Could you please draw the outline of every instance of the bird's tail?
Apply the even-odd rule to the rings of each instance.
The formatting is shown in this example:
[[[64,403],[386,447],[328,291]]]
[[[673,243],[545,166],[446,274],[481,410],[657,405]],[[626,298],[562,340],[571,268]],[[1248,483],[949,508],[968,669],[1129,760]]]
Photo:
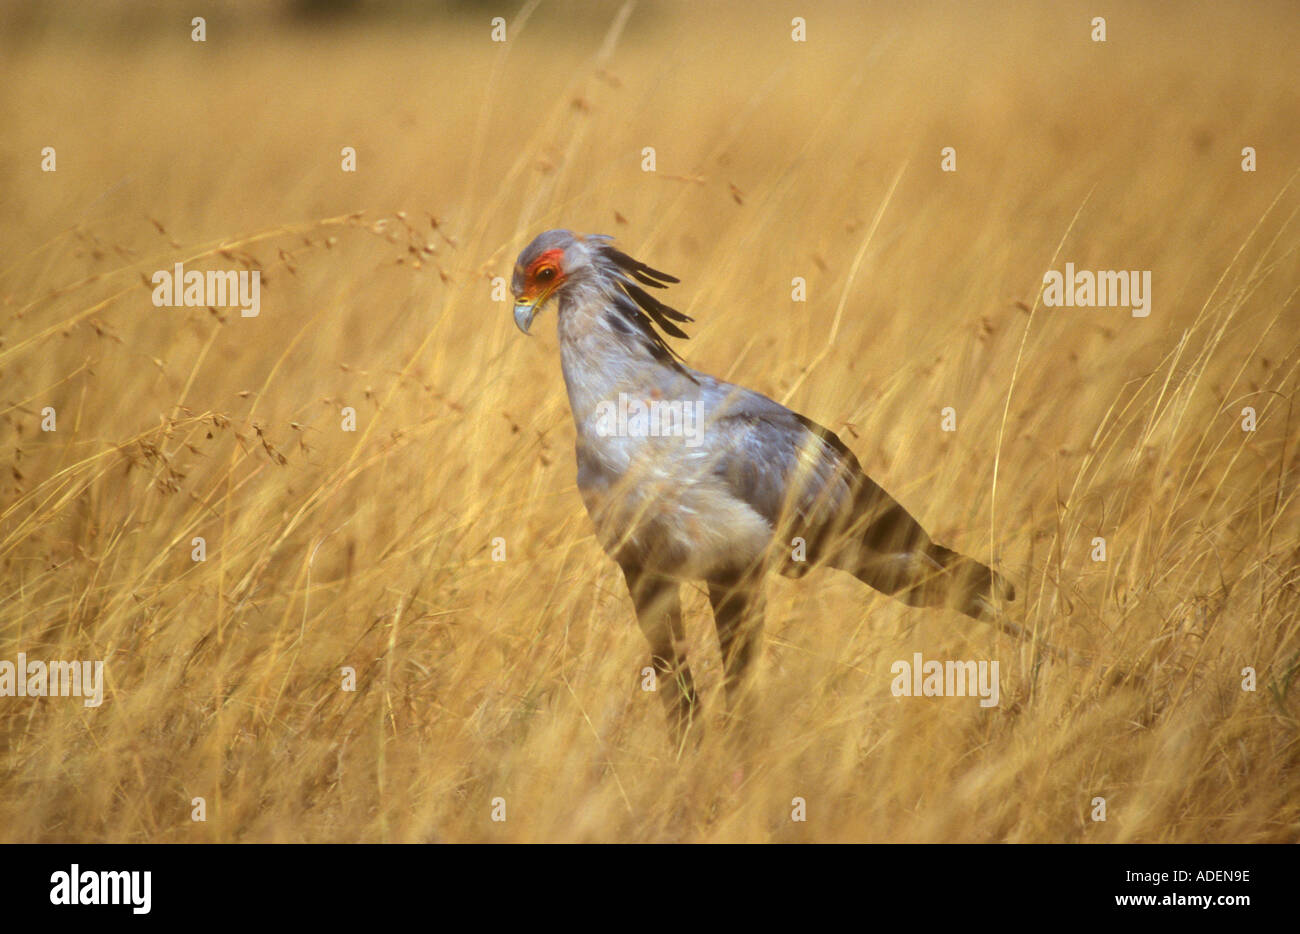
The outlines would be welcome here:
[[[919,522],[882,489],[869,481],[858,492],[854,522],[838,548],[833,548],[829,564],[849,572],[868,585],[913,606],[932,607],[949,606],[973,618],[988,621],[997,621],[993,600],[1014,601],[1015,589],[1006,579],[981,562],[933,542]]]
[[[949,592],[955,597],[955,606],[965,614],[977,619],[990,620],[995,616],[991,597],[1003,602],[1015,601],[1015,587],[996,571],[976,560],[931,542],[929,557],[941,566],[952,582]]]
[[[981,562],[930,541],[926,539],[896,550],[881,551],[873,548],[858,549],[852,564],[843,568],[868,585],[913,606],[924,607],[951,607],[977,620],[996,621],[994,599],[1010,602],[1016,597],[1014,587],[1003,577]]]
[[[1054,656],[1075,664],[1088,665],[1089,660],[1068,649],[1061,649],[1035,636],[1004,612],[997,612],[994,603],[1015,601],[1014,585],[987,565],[934,542],[917,520],[875,484],[864,488],[858,499],[857,520],[853,527],[862,531],[850,535],[842,546],[832,552],[831,565],[854,574],[861,581],[914,607],[951,607],[972,618],[991,623],[1010,635],[1036,644]]]
[[[915,607],[951,607],[974,619],[984,621],[1063,660],[1081,666],[1092,666],[1092,660],[1069,649],[1061,649],[1032,633],[1005,612],[997,612],[996,603],[1015,601],[1015,590],[1011,583],[987,565],[934,542],[916,519],[892,497],[859,471],[852,519],[847,528],[824,529],[816,550],[829,558],[827,564],[850,573],[869,586]],[[1102,666],[1101,672],[1108,683],[1144,683],[1144,676],[1111,666]]]

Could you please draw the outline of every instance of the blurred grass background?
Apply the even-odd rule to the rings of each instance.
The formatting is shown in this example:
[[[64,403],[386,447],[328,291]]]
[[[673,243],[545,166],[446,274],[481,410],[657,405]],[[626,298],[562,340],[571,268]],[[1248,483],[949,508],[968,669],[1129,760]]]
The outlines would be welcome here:
[[[0,658],[105,659],[106,702],[0,697],[0,839],[7,841],[1291,841],[1300,831],[1300,520],[1297,498],[1298,196],[1300,16],[1291,4],[1220,5],[776,4],[541,4],[53,4],[0,5],[0,206]],[[491,289],[532,235],[552,226],[615,234],[630,253],[683,279],[668,299],[698,320],[681,349],[693,365],[770,394],[842,434],[869,471],[946,544],[997,561],[1022,594],[1016,612],[1046,637],[1096,658],[1096,667],[1038,666],[1024,646],[960,616],[908,609],[830,571],[773,583],[754,741],[736,753],[711,710],[701,744],[674,759],[657,698],[638,689],[646,650],[618,571],[596,544],[574,485],[573,434],[548,313],[525,340]],[[1152,270],[1152,314],[1037,306],[1042,273],[1070,261],[1080,268]],[[173,266],[263,270],[262,312],[154,307],[143,278]],[[919,650],[928,658],[1000,658],[1003,701],[892,698],[890,664]],[[686,590],[690,650],[708,701],[718,696],[718,655],[703,591]],[[1119,664],[1146,674],[1143,687],[1104,688],[1098,670]],[[508,19],[508,43],[491,42],[491,17]],[[1107,42],[1090,41],[1092,16],[1107,15]],[[958,172],[939,171],[943,146],[956,147]],[[939,431],[942,407],[957,409],[958,432]],[[341,172],[341,147],[356,147],[358,172]],[[191,42],[191,17],[206,16],[207,42]],[[806,18],[808,42],[791,42],[791,17]],[[807,799],[808,822],[790,821],[792,797]],[[791,302],[792,277],[807,279],[808,302]],[[1242,147],[1258,150],[1258,171],[1241,172]],[[1108,561],[1090,560],[1093,536],[1106,537]],[[1259,671],[1257,692],[1240,690],[1244,666]],[[56,408],[57,432],[39,430],[44,406]],[[40,171],[44,146],[56,148],[57,172]],[[357,669],[357,691],[341,691],[342,667]],[[1245,405],[1259,412],[1256,432],[1240,430]],[[207,539],[207,561],[191,561],[193,536]],[[342,431],[342,407],[357,409],[357,432]],[[1095,796],[1107,798],[1108,820],[1090,820]],[[507,821],[489,820],[494,797],[507,800]]]

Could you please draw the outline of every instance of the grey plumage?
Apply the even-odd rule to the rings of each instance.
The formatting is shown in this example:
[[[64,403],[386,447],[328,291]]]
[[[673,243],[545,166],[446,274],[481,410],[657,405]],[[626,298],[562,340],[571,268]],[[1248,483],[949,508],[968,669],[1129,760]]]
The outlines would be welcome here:
[[[934,543],[917,521],[864,473],[854,454],[835,434],[761,394],[688,368],[659,332],[685,337],[678,324],[692,320],[645,291],[679,281],[613,249],[610,237],[553,230],[539,235],[520,255],[514,271],[515,319],[524,332],[551,297],[557,297],[562,368],[577,432],[578,486],[602,545],[623,570],[657,668],[681,688],[663,693],[680,736],[697,702],[690,673],[677,645],[682,637],[677,585],[686,579],[707,581],[723,653],[728,699],[734,705],[747,684],[762,627],[762,576],[771,569],[796,578],[818,563],[848,571],[866,583],[915,606],[948,605],[976,619],[995,620],[991,595],[1011,600],[1013,589],[989,567]],[[610,428],[611,411],[624,404],[670,408],[680,403],[681,416],[658,434]],[[687,412],[697,418],[695,438],[688,434]]]

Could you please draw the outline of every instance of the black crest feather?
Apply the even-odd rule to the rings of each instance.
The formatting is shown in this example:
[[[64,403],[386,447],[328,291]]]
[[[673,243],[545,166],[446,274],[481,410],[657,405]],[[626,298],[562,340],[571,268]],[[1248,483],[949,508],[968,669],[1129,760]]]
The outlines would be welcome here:
[[[663,303],[643,289],[637,283],[656,288],[667,288],[668,284],[680,282],[676,277],[654,269],[610,246],[604,246],[600,252],[619,271],[615,277],[624,294],[617,304],[624,315],[649,342],[656,357],[668,363],[685,375],[690,375],[680,364],[681,358],[666,342],[655,326],[671,337],[689,339],[689,335],[673,322],[693,322],[693,318]]]
[[[688,316],[662,303],[637,286],[630,283],[624,283],[623,287],[629,296],[667,333],[675,337],[688,339],[688,335],[673,323],[673,321],[689,322],[693,320]]]
[[[642,284],[657,288],[666,288],[668,284],[674,284],[679,283],[680,279],[656,270],[620,251],[612,247],[603,247],[604,254],[617,266]]]

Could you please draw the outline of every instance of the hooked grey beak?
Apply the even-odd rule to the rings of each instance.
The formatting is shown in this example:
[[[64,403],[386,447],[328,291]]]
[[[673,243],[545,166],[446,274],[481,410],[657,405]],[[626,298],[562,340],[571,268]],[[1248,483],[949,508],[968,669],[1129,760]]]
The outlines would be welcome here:
[[[516,303],[514,307],[514,319],[519,329],[525,334],[529,334],[529,329],[536,313],[536,303]]]

